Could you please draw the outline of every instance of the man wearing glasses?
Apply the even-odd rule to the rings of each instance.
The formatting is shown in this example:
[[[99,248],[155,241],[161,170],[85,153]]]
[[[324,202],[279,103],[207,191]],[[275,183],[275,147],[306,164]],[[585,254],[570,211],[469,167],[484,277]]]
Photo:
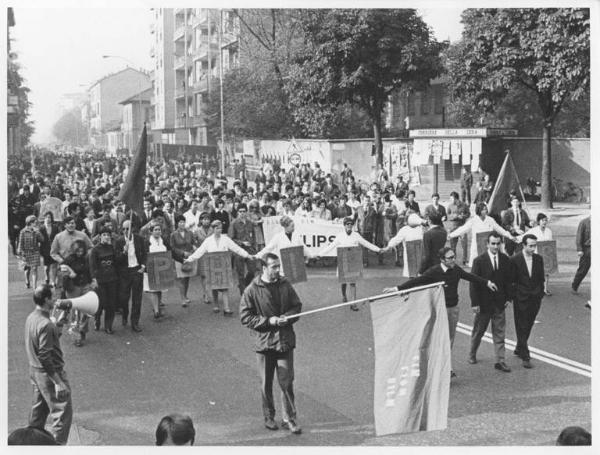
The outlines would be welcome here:
[[[467,272],[455,264],[455,253],[450,247],[443,247],[439,252],[440,264],[431,267],[424,272],[421,276],[410,279],[398,286],[383,289],[385,293],[394,292],[397,290],[404,290],[419,286],[444,281],[444,291],[449,327],[450,343],[452,349],[459,317],[458,296],[458,285],[461,278],[470,282],[487,286],[492,291],[497,291],[497,287],[493,282]],[[456,377],[456,375],[452,370],[451,377]]]

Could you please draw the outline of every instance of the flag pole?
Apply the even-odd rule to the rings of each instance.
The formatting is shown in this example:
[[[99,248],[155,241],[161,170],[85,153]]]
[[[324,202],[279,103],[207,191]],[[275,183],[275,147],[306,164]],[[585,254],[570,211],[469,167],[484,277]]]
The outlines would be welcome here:
[[[406,295],[415,292],[439,286],[444,284],[444,281],[434,283],[430,284],[393,292],[391,293],[386,293],[342,303],[329,306],[291,315],[285,315],[284,319],[292,319],[324,311],[361,303],[371,303],[377,300],[388,297],[399,295]]]

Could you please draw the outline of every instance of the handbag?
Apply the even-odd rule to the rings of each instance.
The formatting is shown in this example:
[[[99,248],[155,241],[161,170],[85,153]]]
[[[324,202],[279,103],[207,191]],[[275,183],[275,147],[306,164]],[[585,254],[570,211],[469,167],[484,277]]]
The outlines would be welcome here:
[[[193,271],[193,265],[195,265],[191,262],[182,262],[181,267],[181,272],[185,273],[189,273]]]

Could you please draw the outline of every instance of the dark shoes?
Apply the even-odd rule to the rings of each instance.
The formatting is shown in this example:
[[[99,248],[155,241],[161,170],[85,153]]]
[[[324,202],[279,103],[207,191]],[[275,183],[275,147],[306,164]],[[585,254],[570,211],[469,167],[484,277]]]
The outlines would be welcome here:
[[[109,334],[110,335],[114,334],[114,331],[110,328],[105,328],[105,333]]]
[[[290,419],[291,420],[283,420],[282,423],[282,428],[286,428],[290,430],[291,433],[295,434],[299,434],[303,433],[301,428],[295,421]]]
[[[224,316],[233,316],[234,312],[230,310],[223,310]]]
[[[131,327],[134,332],[138,332],[138,333],[142,331],[142,329],[136,324],[132,324]]]
[[[511,369],[503,362],[498,362],[500,363],[496,363],[494,366],[495,369],[498,370],[505,372],[511,372]]]
[[[523,360],[523,362],[522,364],[524,368],[529,369],[533,368],[533,366],[530,361],[531,360]]]
[[[100,323],[99,321],[95,321],[94,325],[94,329],[95,331],[99,331],[100,329]]]
[[[457,376],[456,374],[452,369],[450,377],[452,378],[456,378]]]
[[[270,418],[265,420],[265,427],[270,430],[272,430],[274,431],[279,429],[279,427],[272,417]]]
[[[469,364],[476,364],[477,362],[476,356],[474,355],[470,355],[468,361]]]
[[[359,309],[357,305],[355,304],[351,304],[350,307],[351,310],[354,311],[359,311]]]

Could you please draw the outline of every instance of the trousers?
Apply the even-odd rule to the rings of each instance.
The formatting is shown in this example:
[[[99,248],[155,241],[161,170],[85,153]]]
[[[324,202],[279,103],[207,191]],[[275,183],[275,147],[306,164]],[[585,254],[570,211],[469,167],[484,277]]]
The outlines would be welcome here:
[[[73,414],[71,398],[71,389],[64,371],[57,372],[70,392],[64,400],[59,400],[55,392],[55,387],[53,382],[45,371],[32,368],[30,368],[30,379],[33,386],[33,395],[31,412],[29,418],[29,425],[37,428],[44,429],[48,415],[52,419],[49,431],[60,445],[66,445],[68,438],[72,421]]]
[[[119,306],[122,311],[122,316],[125,321],[127,321],[129,314],[129,300],[131,295],[131,325],[134,326],[139,324],[141,309],[143,290],[143,274],[139,272],[137,268],[129,268],[120,275],[119,292]]]
[[[119,284],[116,280],[112,282],[102,283],[98,283],[97,293],[99,300],[99,308],[95,316],[96,325],[99,326],[102,313],[104,312],[104,329],[112,329],[115,312],[115,306],[117,301],[118,289]]]
[[[261,378],[262,404],[264,419],[273,419],[275,415],[275,410],[273,398],[273,382],[275,371],[277,372],[277,377],[281,391],[282,407],[282,415],[284,420],[296,419],[296,415],[295,398],[293,388],[294,372],[293,349],[286,352],[266,351],[256,353],[258,367]]]
[[[457,326],[459,318],[459,308],[457,304],[456,306],[452,307],[446,307],[449,327],[449,333],[450,337],[451,349],[452,349],[455,337],[456,331]]]
[[[528,344],[528,339],[530,335],[537,315],[541,305],[541,300],[536,298],[529,298],[531,299],[520,301],[515,301],[513,306],[514,314],[514,319],[517,342],[515,353],[524,360],[530,360],[530,354]]]
[[[500,310],[496,308],[491,311],[481,312],[475,314],[471,339],[470,356],[475,357],[482,338],[491,320],[492,334],[496,359],[496,363],[504,362],[505,358],[505,337],[506,319],[504,309]]]
[[[579,286],[587,274],[591,266],[591,248],[585,248],[582,255],[579,259],[579,265],[572,283],[572,289],[577,290]]]

